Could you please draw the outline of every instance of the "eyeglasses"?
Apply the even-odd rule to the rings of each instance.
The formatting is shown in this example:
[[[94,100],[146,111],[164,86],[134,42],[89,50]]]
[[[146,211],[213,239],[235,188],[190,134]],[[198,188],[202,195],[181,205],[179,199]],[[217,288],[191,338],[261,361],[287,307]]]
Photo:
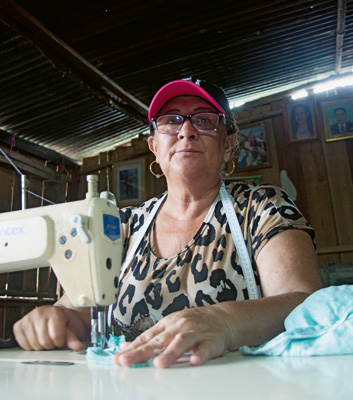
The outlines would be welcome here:
[[[164,134],[171,134],[180,132],[186,120],[190,120],[192,126],[196,131],[204,133],[209,132],[216,132],[220,124],[221,119],[225,119],[225,115],[221,113],[211,112],[201,112],[190,115],[168,114],[158,115],[152,118],[152,120],[158,132]]]

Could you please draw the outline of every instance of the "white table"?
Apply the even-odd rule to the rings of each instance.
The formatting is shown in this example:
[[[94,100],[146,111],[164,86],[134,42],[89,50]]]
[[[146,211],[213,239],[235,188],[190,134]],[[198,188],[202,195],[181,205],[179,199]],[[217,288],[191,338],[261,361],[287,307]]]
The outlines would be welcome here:
[[[168,369],[160,370],[150,367],[133,368],[101,366],[86,362],[84,355],[68,351],[56,351],[26,352],[19,349],[0,349],[0,387],[1,399],[18,400],[72,400],[108,399],[161,400],[235,399],[240,400],[254,399],[285,400],[298,400],[353,399],[353,356],[287,357],[263,357],[243,356],[237,352],[228,354],[203,366],[191,367],[186,363]],[[35,361],[70,362],[73,365],[37,364],[22,363]]]

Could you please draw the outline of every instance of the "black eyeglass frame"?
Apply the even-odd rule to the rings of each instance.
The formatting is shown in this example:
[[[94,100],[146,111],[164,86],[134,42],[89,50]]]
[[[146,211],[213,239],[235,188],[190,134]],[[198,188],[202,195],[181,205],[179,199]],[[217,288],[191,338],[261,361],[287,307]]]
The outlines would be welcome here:
[[[168,135],[171,134],[175,134],[180,132],[184,125],[186,120],[189,120],[191,125],[197,132],[204,133],[216,132],[218,130],[222,117],[224,121],[226,120],[226,116],[225,114],[220,112],[206,111],[201,112],[203,111],[188,115],[186,115],[169,113],[165,114],[159,114],[151,118],[151,120],[153,123],[154,127],[159,133]],[[216,128],[212,130],[200,130],[195,127],[194,126],[192,121],[191,118],[198,114],[213,114],[218,116],[219,117],[218,122],[218,124]],[[157,122],[156,122],[158,118],[164,116],[169,116],[167,115],[174,116],[178,116],[183,118],[182,124],[178,130],[170,132],[162,132],[158,129]]]

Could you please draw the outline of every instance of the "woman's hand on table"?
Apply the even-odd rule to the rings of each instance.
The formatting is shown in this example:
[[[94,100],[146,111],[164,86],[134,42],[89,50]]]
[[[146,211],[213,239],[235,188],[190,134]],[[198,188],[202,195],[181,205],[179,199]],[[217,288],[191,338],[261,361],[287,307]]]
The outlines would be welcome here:
[[[211,359],[221,356],[230,348],[232,337],[231,330],[227,323],[227,316],[221,309],[216,306],[204,307],[187,309],[173,313],[165,317],[152,327],[136,338],[133,342],[125,343],[122,346],[122,351],[114,356],[115,363],[122,366],[129,366],[133,364],[145,361],[154,356],[154,366],[158,368],[165,368],[171,365],[187,352],[192,352],[189,361],[191,365],[199,365],[204,363]]]
[[[83,344],[74,333],[70,326],[70,320],[68,314],[69,310],[64,311],[61,307],[51,306],[41,306],[36,308],[26,315],[20,320],[15,323],[13,329],[16,340],[19,346],[26,350],[51,350],[57,348],[62,348],[66,347],[73,350],[80,350],[84,348]]]

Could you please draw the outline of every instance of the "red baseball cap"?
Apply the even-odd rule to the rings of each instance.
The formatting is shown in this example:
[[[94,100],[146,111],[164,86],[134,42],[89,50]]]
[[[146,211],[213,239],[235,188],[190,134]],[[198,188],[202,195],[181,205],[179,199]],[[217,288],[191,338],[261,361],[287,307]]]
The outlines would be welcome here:
[[[186,78],[186,79],[171,81],[159,89],[151,101],[148,114],[149,121],[152,122],[152,118],[156,116],[162,107],[170,100],[175,97],[185,95],[193,95],[204,99],[214,106],[217,109],[231,119],[232,115],[227,98],[222,88],[219,87],[202,80],[193,78]]]

